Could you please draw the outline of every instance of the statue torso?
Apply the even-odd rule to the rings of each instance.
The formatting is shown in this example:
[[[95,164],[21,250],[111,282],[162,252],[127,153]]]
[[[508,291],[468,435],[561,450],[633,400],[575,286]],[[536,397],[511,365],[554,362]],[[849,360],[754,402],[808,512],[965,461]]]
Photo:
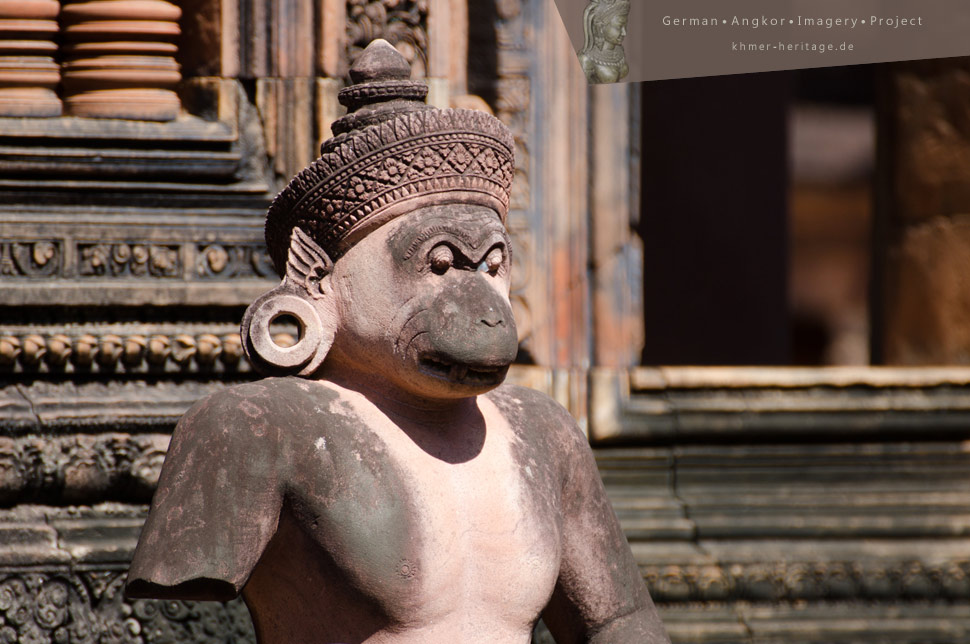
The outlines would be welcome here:
[[[285,379],[272,382],[294,400],[294,418],[278,420],[288,423],[281,449],[283,501],[279,527],[244,591],[262,642],[528,642],[532,623],[549,599],[558,573],[561,476],[552,454],[541,454],[541,445],[528,434],[542,429],[522,427],[514,416],[517,389],[503,388],[478,402],[481,415],[468,419],[467,427],[405,429],[361,395],[328,383]]]
[[[624,78],[630,69],[624,59],[614,63],[604,63],[593,58],[584,53],[579,53],[580,62],[587,79],[592,83],[614,83]]]

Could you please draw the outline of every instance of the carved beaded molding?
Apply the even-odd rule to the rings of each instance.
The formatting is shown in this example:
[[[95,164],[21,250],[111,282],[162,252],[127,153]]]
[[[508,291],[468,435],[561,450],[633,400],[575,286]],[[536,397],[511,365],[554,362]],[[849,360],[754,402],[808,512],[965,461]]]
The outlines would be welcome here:
[[[91,332],[43,332],[11,333],[0,330],[0,373],[78,373],[101,374],[136,373],[248,373],[252,371],[250,364],[244,358],[239,333],[132,333],[121,330],[116,331],[109,329]],[[296,331],[289,333],[284,328],[273,334],[274,341],[281,346],[290,346],[296,343]]]

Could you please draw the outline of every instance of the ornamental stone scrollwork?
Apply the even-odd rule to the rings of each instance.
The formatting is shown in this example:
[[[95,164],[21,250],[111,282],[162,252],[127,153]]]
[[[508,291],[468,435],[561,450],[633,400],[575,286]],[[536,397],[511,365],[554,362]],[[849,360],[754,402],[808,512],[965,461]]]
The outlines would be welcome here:
[[[239,601],[227,603],[141,600],[126,601],[121,591],[126,573],[114,571],[77,572],[0,573],[0,641],[4,644],[174,644],[178,642],[190,642],[198,644],[240,644],[254,642],[251,623],[244,605]]]
[[[61,243],[56,241],[41,240],[37,241],[0,241],[0,276],[35,277],[46,277],[57,274],[61,264],[63,253]]]
[[[167,245],[115,243],[80,243],[77,250],[79,259],[78,274],[83,277],[123,276],[138,277],[174,278],[180,276],[181,270],[180,250],[178,245]]]
[[[275,278],[276,274],[266,248],[264,244],[210,244],[197,246],[197,275],[204,279],[251,278]]]
[[[918,561],[829,562],[804,563],[772,563],[647,566],[641,568],[652,596],[659,603],[742,601],[769,602],[880,600],[915,600],[939,598],[964,601],[970,598],[970,559],[934,564]]]
[[[368,43],[378,38],[382,38],[394,45],[404,56],[412,67],[414,77],[421,78],[426,75],[428,56],[428,38],[427,34],[428,0],[348,0],[347,8],[348,59],[350,64],[354,63]]]
[[[166,434],[135,435],[112,433],[92,435],[0,437],[0,504],[23,503],[32,500],[41,500],[47,504],[70,503],[93,503],[109,500],[148,502],[156,484],[169,440]]]

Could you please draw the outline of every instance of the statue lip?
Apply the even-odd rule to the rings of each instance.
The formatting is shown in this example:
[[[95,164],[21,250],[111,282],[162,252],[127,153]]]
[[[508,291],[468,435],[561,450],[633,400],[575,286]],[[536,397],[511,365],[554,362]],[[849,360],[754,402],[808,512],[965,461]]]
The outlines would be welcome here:
[[[476,386],[498,385],[503,381],[509,368],[509,364],[497,365],[478,364],[472,365],[456,362],[443,357],[438,354],[426,354],[419,357],[418,364],[422,373],[450,382]]]

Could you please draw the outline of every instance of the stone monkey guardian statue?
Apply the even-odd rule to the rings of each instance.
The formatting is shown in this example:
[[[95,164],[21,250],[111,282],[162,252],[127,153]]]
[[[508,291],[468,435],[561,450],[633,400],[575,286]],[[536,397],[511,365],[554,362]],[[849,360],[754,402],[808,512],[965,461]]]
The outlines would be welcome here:
[[[283,283],[251,304],[243,323],[244,345],[255,366],[274,377],[226,389],[194,405],[177,426],[129,575],[126,592],[132,597],[227,600],[243,593],[261,644],[330,643],[527,643],[540,615],[559,642],[654,643],[669,642],[601,484],[588,443],[565,410],[538,392],[501,384],[518,348],[509,300],[510,248],[504,224],[513,172],[513,137],[498,120],[482,112],[434,109],[423,103],[427,87],[412,80],[405,59],[384,41],[374,41],[360,57],[340,98],[351,112],[336,123],[319,159],[295,177],[268,210],[267,245]],[[297,345],[282,349],[269,338],[269,323],[283,313],[295,317],[303,328]]]

